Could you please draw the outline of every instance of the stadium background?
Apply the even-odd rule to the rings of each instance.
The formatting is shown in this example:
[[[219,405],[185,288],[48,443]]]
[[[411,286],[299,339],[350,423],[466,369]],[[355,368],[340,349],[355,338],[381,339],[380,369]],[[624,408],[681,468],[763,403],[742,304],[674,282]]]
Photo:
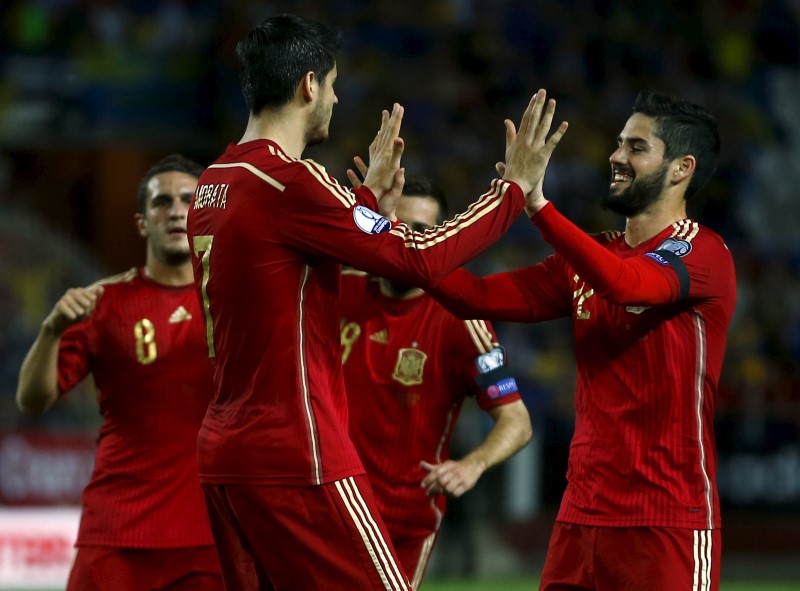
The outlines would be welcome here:
[[[799,0],[564,0],[295,1],[291,2],[144,0],[4,0],[0,17],[0,477],[0,589],[5,568],[24,569],[26,580],[54,565],[65,552],[63,537],[34,542],[13,524],[25,509],[41,517],[77,504],[91,466],[93,440],[99,420],[89,384],[41,418],[21,417],[13,403],[18,368],[44,316],[65,289],[143,263],[143,245],[134,230],[135,190],[142,172],[158,157],[178,150],[207,164],[242,132],[246,117],[236,75],[234,42],[261,18],[285,11],[318,18],[341,29],[345,37],[330,141],[307,152],[341,180],[355,153],[365,155],[383,108],[403,103],[406,170],[427,174],[443,184],[455,213],[481,193],[503,154],[503,118],[518,118],[532,92],[543,86],[558,102],[558,119],[569,119],[570,129],[549,165],[545,193],[586,230],[620,229],[619,217],[602,212],[597,204],[609,181],[608,157],[639,88],[668,92],[704,104],[718,117],[723,143],[721,170],[689,212],[725,237],[738,265],[739,301],[729,340],[718,410],[719,485],[724,506],[723,588],[800,588],[800,243],[800,17]],[[574,368],[568,321],[537,325],[497,324],[534,421],[535,441],[509,464],[490,472],[464,500],[452,505],[431,566],[431,591],[437,580],[497,580],[496,589],[511,577],[531,583],[537,576],[564,481],[567,446],[571,435]],[[523,218],[502,241],[469,265],[482,274],[537,262],[550,251]],[[454,443],[456,455],[479,439],[489,426],[474,408],[466,409]]]

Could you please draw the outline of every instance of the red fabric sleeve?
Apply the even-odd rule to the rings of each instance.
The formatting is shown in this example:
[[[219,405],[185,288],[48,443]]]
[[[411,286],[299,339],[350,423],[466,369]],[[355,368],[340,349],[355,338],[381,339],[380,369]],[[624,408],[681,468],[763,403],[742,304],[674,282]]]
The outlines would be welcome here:
[[[597,292],[613,303],[625,305],[658,305],[677,301],[680,295],[680,284],[677,276],[669,266],[662,266],[648,257],[642,256],[622,259],[605,248],[563,216],[552,204],[549,203],[531,218],[545,239],[576,271]]]
[[[92,354],[94,328],[91,317],[70,327],[63,333],[59,341],[59,347],[57,371],[57,378],[59,394],[62,395],[70,391],[90,373],[90,358]]]
[[[540,263],[532,266],[479,278],[464,269],[458,269],[433,288],[428,290],[433,297],[459,318],[484,318],[495,321],[535,322],[570,316],[571,290],[565,278],[563,259],[552,255]]]
[[[287,188],[280,202],[280,221],[282,237],[286,243],[306,253],[332,257],[349,266],[405,284],[427,287],[441,280],[444,276],[473,258],[501,237],[522,210],[525,198],[517,184],[495,179],[487,191],[462,214],[424,232],[414,232],[404,224],[393,225],[376,213],[377,200],[373,208],[362,205],[375,197],[363,186],[352,197],[320,168],[314,176],[303,167],[298,171],[297,181]]]

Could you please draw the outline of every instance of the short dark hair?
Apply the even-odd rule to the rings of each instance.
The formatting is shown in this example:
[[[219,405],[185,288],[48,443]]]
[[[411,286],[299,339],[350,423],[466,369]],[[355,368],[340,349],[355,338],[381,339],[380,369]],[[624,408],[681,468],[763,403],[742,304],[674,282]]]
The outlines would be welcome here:
[[[696,160],[696,168],[685,195],[687,200],[693,196],[710,180],[718,166],[720,151],[720,139],[717,124],[713,116],[701,106],[667,95],[645,92],[639,92],[633,107],[633,113],[640,113],[656,119],[655,135],[665,143],[664,160],[670,160],[685,155],[693,155]]]
[[[236,52],[241,65],[241,86],[245,101],[252,114],[257,114],[266,107],[277,107],[285,104],[292,99],[302,78],[310,71],[314,72],[321,85],[336,63],[336,53],[340,45],[339,33],[320,23],[297,16],[286,14],[266,19],[237,44]]]
[[[436,183],[429,178],[422,175],[414,174],[407,174],[405,177],[405,183],[402,192],[403,196],[428,197],[436,201],[439,206],[439,213],[437,217],[437,223],[441,223],[449,217],[448,206],[444,192]]]
[[[137,195],[137,205],[139,213],[145,213],[147,201],[147,186],[151,179],[159,174],[167,172],[181,172],[192,176],[198,178],[205,168],[196,162],[180,154],[171,154],[163,158],[154,164],[144,175],[140,183]]]

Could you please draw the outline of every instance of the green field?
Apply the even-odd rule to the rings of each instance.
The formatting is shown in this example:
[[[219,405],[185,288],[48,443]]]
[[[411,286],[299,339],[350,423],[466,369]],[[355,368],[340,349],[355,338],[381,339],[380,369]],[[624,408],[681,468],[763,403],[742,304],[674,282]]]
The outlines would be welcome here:
[[[539,582],[534,578],[522,579],[518,578],[510,579],[501,579],[481,581],[477,580],[453,579],[449,580],[432,578],[424,581],[419,591],[536,591]],[[730,582],[723,581],[721,585],[721,591],[800,591],[800,581],[794,582],[774,582],[758,580],[747,581],[743,580]]]

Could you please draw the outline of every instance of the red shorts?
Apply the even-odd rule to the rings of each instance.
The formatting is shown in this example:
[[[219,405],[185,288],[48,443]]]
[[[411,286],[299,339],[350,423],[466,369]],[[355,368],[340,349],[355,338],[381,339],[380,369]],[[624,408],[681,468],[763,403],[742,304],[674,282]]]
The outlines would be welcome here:
[[[194,591],[200,589],[212,591],[224,591],[218,557],[213,546],[171,549],[137,549],[96,546],[80,546],[70,574],[67,591],[179,591]]]
[[[598,527],[556,522],[550,542],[539,589],[543,591],[580,590],[607,591],[639,590],[658,591],[717,591],[719,587],[721,555],[721,530],[698,530],[656,527]]]
[[[285,591],[338,589],[359,590],[406,591],[411,589],[378,512],[371,488],[365,476],[360,475],[317,486],[289,487],[238,485],[203,485],[216,547],[219,553],[227,591]]]
[[[417,537],[407,537],[393,536],[392,540],[394,544],[398,558],[404,570],[411,578],[411,585],[415,590],[419,587],[424,576],[436,538],[436,532],[430,534]]]

